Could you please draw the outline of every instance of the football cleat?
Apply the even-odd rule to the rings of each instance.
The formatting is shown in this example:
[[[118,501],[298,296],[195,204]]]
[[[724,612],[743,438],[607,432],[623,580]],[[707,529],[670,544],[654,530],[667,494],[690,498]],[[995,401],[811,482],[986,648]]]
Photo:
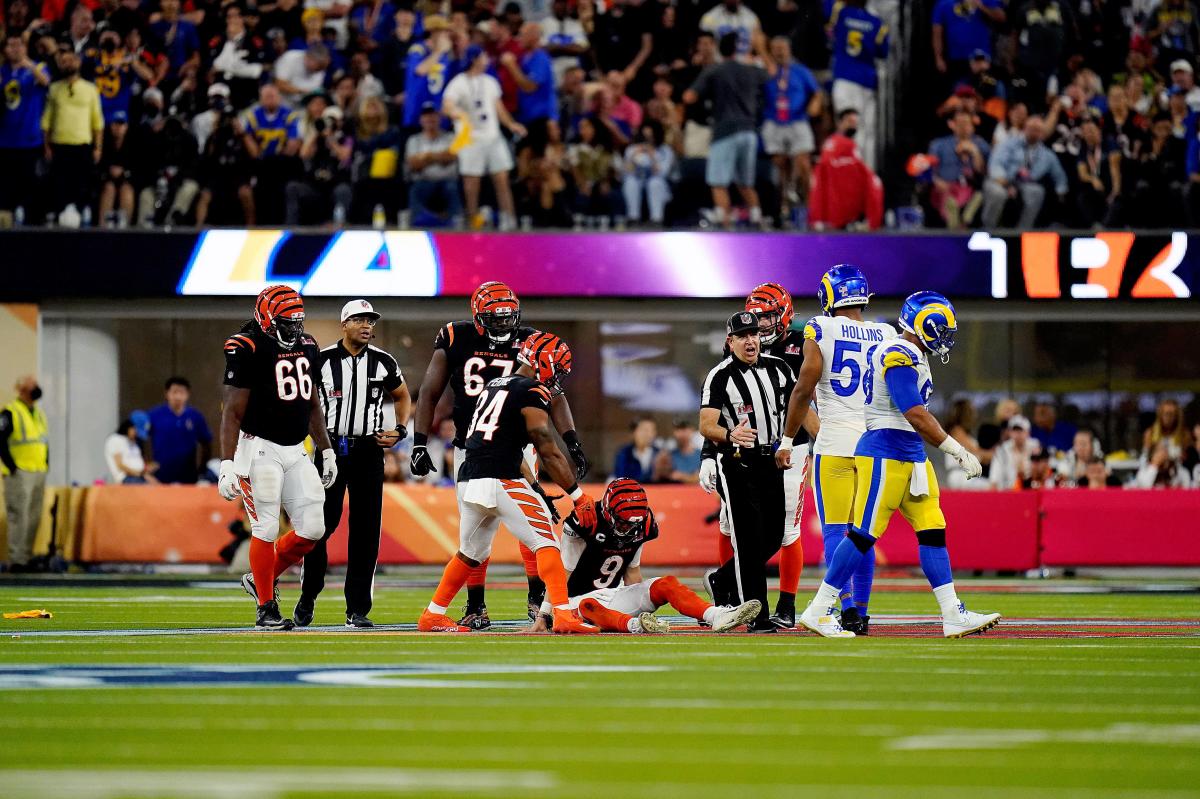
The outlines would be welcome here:
[[[773,634],[778,633],[779,628],[767,621],[760,622],[753,621],[746,626],[746,632],[752,634]]]
[[[541,609],[542,601],[527,600],[527,615],[530,621],[536,621]]]
[[[312,623],[315,612],[315,603],[301,598],[297,603],[293,612],[293,619],[296,626],[301,627],[307,627]]]
[[[750,600],[736,607],[717,607],[712,629],[714,633],[726,632],[753,621],[761,611],[761,604],[759,600]]]
[[[856,607],[851,607],[843,610],[840,619],[840,623],[843,629],[855,633],[856,636],[864,636],[868,635],[868,628],[869,616],[863,616]]]
[[[347,615],[345,625],[347,628],[362,629],[374,628],[374,623],[364,614],[356,613]]]
[[[775,626],[780,629],[794,629],[796,625],[794,608],[791,609],[777,608],[776,612],[770,616],[769,621]]]
[[[256,606],[259,604],[257,589],[252,573],[245,573],[241,579],[241,584],[245,592],[254,599]],[[280,597],[279,593],[278,580],[274,582],[274,601],[278,602]]]
[[[855,634],[842,628],[834,611],[834,607],[825,607],[823,615],[811,602],[798,620],[801,625],[812,632],[827,638],[854,638]]]
[[[425,609],[419,619],[417,625],[418,631],[425,632],[470,632],[471,628],[457,624],[449,617],[444,614],[437,614]]]
[[[704,586],[715,606],[721,606],[729,604],[726,600],[727,598],[725,592],[720,589],[717,580],[718,569],[713,568],[706,571],[703,576],[703,580]]]
[[[650,612],[643,612],[637,617],[642,633],[651,634],[663,634],[670,632],[670,625],[667,621],[660,619]]]
[[[295,626],[291,619],[285,619],[281,616],[277,601],[272,600],[258,606],[257,616],[255,626],[263,628],[281,630],[290,630]]]
[[[956,612],[952,618],[943,617],[943,632],[945,638],[960,638],[974,634],[981,633],[997,625],[1001,617],[1000,613],[982,614],[967,610],[961,602],[957,607]]]
[[[600,633],[600,628],[584,621],[572,611],[555,608],[553,614],[553,633],[558,634],[596,634]]]
[[[459,619],[458,624],[469,628],[473,630],[480,631],[490,628],[491,622],[486,606],[481,606],[478,611],[471,610],[469,607],[464,609],[464,615]]]

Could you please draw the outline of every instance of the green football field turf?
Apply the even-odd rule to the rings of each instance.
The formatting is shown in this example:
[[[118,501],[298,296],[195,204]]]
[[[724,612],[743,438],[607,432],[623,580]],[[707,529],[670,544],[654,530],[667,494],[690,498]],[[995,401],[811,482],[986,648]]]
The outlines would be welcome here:
[[[1003,612],[1010,621],[987,635],[952,642],[933,636],[933,626],[878,626],[867,640],[829,641],[802,634],[560,637],[506,634],[422,635],[396,630],[362,633],[333,629],[286,633],[211,632],[211,628],[246,628],[253,606],[231,578],[226,587],[0,584],[0,610],[50,609],[53,620],[0,621],[0,797],[252,797],[435,796],[747,799],[782,797],[1179,797],[1200,795],[1200,593],[1060,593],[1111,584],[1070,581],[958,583],[969,608]],[[373,618],[386,623],[413,622],[431,593],[428,570],[378,587]],[[876,618],[934,614],[934,600],[918,580],[890,580],[877,587],[871,611]],[[493,619],[523,616],[524,591],[508,587],[488,595]],[[318,605],[317,625],[341,624],[339,586],[332,584]],[[136,666],[158,666],[128,685],[92,684]],[[118,630],[207,628],[187,635],[117,635]],[[291,674],[288,684],[244,684],[274,674]],[[172,681],[167,685],[137,684],[147,673]],[[290,610],[296,587],[284,584],[284,607]],[[71,635],[81,630],[110,631],[108,635]]]

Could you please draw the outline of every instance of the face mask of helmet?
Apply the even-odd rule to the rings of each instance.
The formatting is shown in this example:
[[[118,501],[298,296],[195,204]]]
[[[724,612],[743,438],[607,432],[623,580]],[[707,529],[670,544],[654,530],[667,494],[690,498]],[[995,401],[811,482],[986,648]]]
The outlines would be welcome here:
[[[509,341],[519,325],[519,313],[510,309],[504,309],[494,312],[486,312],[478,314],[478,322],[485,330],[490,339],[497,342],[504,342]]]
[[[278,319],[274,320],[273,329],[275,337],[281,346],[287,349],[293,348],[298,342],[304,331],[304,324],[303,319]]]
[[[566,373],[556,370],[554,376],[543,384],[550,392],[552,397],[556,397],[564,393],[565,389],[563,383],[567,375]]]
[[[618,538],[630,538],[636,535],[642,528],[645,522],[645,518],[639,515],[629,519],[623,519],[605,508],[604,513],[606,519],[609,523]]]
[[[938,325],[935,329],[937,336],[936,343],[931,344],[931,348],[939,357],[943,364],[947,364],[949,360],[949,354],[955,344],[956,328],[949,328],[944,325]]]
[[[759,313],[759,327],[760,341],[763,346],[768,346],[772,344],[779,338],[780,334],[779,325],[780,327],[781,317],[779,313],[774,311],[765,311]]]

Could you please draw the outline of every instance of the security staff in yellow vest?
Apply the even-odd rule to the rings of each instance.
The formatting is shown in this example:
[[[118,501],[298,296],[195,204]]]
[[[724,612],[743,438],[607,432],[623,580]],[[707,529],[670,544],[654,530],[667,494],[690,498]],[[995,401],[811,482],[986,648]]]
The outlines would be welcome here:
[[[25,376],[16,384],[17,398],[5,406],[0,415],[0,471],[3,475],[8,528],[7,532],[9,572],[23,572],[29,569],[34,539],[40,521],[48,466],[47,416],[35,405],[43,394],[34,376]]]

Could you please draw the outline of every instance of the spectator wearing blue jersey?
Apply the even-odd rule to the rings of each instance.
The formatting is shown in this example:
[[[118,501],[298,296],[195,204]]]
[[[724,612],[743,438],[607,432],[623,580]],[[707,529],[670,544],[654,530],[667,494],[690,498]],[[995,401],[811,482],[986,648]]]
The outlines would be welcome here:
[[[280,91],[274,84],[266,84],[260,88],[259,101],[242,115],[244,146],[250,157],[255,160],[255,197],[256,219],[261,223],[274,224],[283,223],[285,216],[285,187],[287,182],[298,170],[297,156],[301,143],[299,131],[299,115],[283,103]]]
[[[737,35],[737,55],[747,55],[754,47],[754,40],[761,31],[761,24],[757,15],[742,4],[741,0],[722,0],[701,17],[699,25],[701,30],[712,34],[717,41],[727,34],[732,33]]]
[[[993,53],[992,27],[1005,23],[1006,15],[1002,0],[939,0],[933,11],[932,22],[932,40],[936,68],[952,82],[965,76],[970,72],[969,61],[976,51],[981,51],[990,59]]]
[[[134,82],[139,79],[145,84],[153,84],[154,72],[144,61],[123,49],[121,36],[114,28],[107,28],[100,33],[97,48],[85,50],[84,75],[95,84],[100,95],[102,110],[106,124],[111,124],[117,111],[129,115]]]
[[[822,94],[813,73],[804,65],[793,61],[790,40],[783,35],[771,39],[769,46],[770,61],[768,65],[770,79],[765,86],[764,121],[761,131],[764,149],[772,158],[779,175],[781,195],[781,218],[789,218],[789,208],[806,203],[811,170],[811,154],[815,148],[815,139],[809,119],[819,113],[822,105]]]
[[[1030,116],[1026,122],[1022,134],[1008,137],[993,151],[988,167],[989,175],[984,184],[983,225],[989,229],[999,227],[1004,210],[1009,201],[1018,201],[1021,206],[1018,228],[1024,230],[1032,228],[1045,202],[1046,194],[1045,181],[1052,181],[1054,189],[1061,199],[1065,198],[1068,188],[1068,179],[1056,155],[1044,143],[1046,132],[1045,120],[1039,116]]]
[[[558,110],[552,61],[547,51],[541,47],[542,31],[540,24],[535,22],[526,22],[521,26],[517,39],[523,53],[519,57],[509,51],[500,54],[499,63],[513,77],[518,87],[518,108],[515,117],[527,127],[536,121],[556,118]]]
[[[28,210],[37,189],[36,168],[44,143],[41,121],[51,77],[47,65],[31,61],[22,36],[14,30],[4,38],[4,61],[0,68],[0,86],[3,90],[5,103],[0,114],[0,175],[4,176],[0,181],[0,228],[12,226],[16,208]]]
[[[403,121],[404,128],[414,129],[419,126],[420,111],[428,103],[433,103],[435,107],[441,107],[443,94],[447,85],[456,72],[452,51],[453,45],[448,23],[444,17],[434,15],[426,18],[424,24],[427,40],[411,47],[408,52],[405,82]]]
[[[196,25],[180,16],[181,0],[160,0],[160,18],[150,25],[150,30],[162,44],[163,52],[169,64],[167,75],[170,80],[176,79],[182,71],[194,70],[199,64],[200,41]]]
[[[832,98],[835,111],[850,108],[857,110],[860,115],[858,138],[859,149],[864,162],[874,170],[877,162],[878,122],[877,96],[878,78],[876,60],[888,57],[889,29],[880,18],[866,10],[866,0],[840,0],[833,8],[829,24],[832,35],[832,69],[833,75]]]
[[[150,423],[150,438],[154,459],[159,465],[156,476],[160,482],[194,484],[201,473],[210,453],[212,436],[204,416],[190,404],[190,383],[185,377],[173,376],[166,381],[164,389],[165,402],[149,411]]]

